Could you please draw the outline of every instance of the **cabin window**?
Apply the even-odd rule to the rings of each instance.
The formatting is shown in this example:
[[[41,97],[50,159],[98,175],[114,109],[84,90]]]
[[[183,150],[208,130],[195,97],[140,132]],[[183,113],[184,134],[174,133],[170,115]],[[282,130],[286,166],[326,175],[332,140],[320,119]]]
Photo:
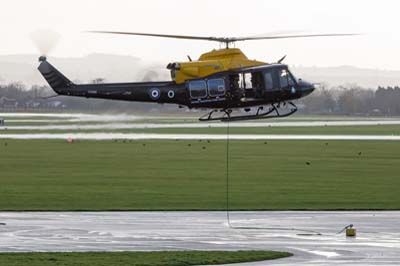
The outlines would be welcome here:
[[[273,90],[274,88],[273,83],[273,79],[272,72],[265,72],[264,74],[265,90]]]
[[[251,73],[251,87],[255,90],[259,90],[263,87],[262,74],[261,72],[255,72]]]
[[[283,88],[287,88],[289,86],[294,86],[296,83],[291,73],[286,69],[281,69],[280,71],[279,69],[280,87]]]
[[[296,85],[295,80],[292,74],[290,73],[289,72],[288,78],[288,82],[290,86],[292,86]]]
[[[244,77],[245,87],[247,89],[252,89],[252,82],[253,74],[251,73],[244,73]]]
[[[225,83],[223,79],[211,79],[207,81],[209,95],[212,96],[216,97],[217,96],[221,96],[225,95]]]
[[[281,88],[285,88],[288,87],[288,73],[286,69],[282,69],[281,71],[280,69],[280,75],[279,73],[280,80],[280,84]]]
[[[203,98],[207,97],[207,95],[206,82],[202,80],[198,80],[194,81],[190,81],[189,84],[189,89],[191,98]]]

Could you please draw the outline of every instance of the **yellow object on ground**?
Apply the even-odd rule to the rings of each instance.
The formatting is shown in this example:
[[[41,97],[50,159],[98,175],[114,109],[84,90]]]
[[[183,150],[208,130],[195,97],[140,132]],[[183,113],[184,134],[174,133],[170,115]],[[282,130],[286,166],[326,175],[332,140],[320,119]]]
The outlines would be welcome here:
[[[346,236],[349,237],[355,237],[356,235],[356,229],[354,228],[347,228],[346,231]]]

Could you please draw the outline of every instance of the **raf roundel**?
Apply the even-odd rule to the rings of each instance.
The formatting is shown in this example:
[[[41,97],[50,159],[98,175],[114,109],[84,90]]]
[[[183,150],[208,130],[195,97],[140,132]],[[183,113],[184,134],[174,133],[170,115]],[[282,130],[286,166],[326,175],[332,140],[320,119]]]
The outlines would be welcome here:
[[[176,93],[172,90],[169,90],[168,92],[168,96],[170,99],[174,98],[175,94]]]
[[[161,94],[160,95],[160,90],[157,88],[154,88],[150,89],[150,94],[149,92],[151,99],[156,100],[158,100],[159,99]]]

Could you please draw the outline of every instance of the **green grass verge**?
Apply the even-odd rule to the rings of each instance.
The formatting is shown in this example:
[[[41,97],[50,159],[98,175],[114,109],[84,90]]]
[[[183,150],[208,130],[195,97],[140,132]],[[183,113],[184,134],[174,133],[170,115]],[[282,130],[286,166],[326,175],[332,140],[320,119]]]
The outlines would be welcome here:
[[[230,134],[296,134],[319,135],[400,135],[400,125],[378,125],[374,126],[336,126],[314,127],[252,127],[244,128],[230,127]],[[84,129],[76,130],[13,130],[11,127],[6,130],[0,130],[0,134],[24,134],[57,133],[96,133],[100,132],[115,133],[150,133],[173,134],[226,134],[226,128],[173,128],[137,129],[111,129],[111,125],[110,128],[88,130]]]
[[[400,125],[379,125],[377,126],[337,126],[315,127],[238,127],[230,127],[230,134],[298,134],[321,135],[400,135]],[[111,132],[127,133],[132,132],[158,133],[175,134],[226,134],[226,128],[169,128],[167,129],[157,129],[127,130],[123,129],[115,130],[111,130]],[[103,130],[92,130],[94,132],[105,131]]]
[[[133,266],[178,266],[201,265],[212,265],[234,263],[259,261],[275,259],[291,256],[291,254],[286,252],[264,251],[166,251],[164,252],[97,252],[45,253],[0,253],[0,265],[15,266],[22,266],[26,265],[33,266],[71,266],[75,265],[84,266],[124,266],[128,265]]]
[[[81,141],[69,144],[61,140],[0,140],[0,210],[225,210],[226,147],[225,141]],[[232,141],[230,147],[230,202],[233,209],[273,210],[290,209],[400,209],[400,169],[399,158],[400,142],[370,141],[250,141]]]

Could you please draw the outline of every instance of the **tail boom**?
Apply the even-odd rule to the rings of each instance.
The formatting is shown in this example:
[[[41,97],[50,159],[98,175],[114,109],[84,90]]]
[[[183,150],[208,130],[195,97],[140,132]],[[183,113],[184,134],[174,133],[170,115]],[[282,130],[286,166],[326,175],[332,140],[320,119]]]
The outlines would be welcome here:
[[[41,62],[38,69],[50,86],[57,94],[62,95],[92,98],[112,99],[116,100],[137,101],[145,102],[168,103],[172,103],[186,105],[185,96],[180,94],[185,93],[185,85],[178,85],[175,83],[170,81],[162,82],[148,82],[126,83],[115,83],[93,84],[75,84],[66,77],[52,65],[47,61],[45,57],[40,57]]]

